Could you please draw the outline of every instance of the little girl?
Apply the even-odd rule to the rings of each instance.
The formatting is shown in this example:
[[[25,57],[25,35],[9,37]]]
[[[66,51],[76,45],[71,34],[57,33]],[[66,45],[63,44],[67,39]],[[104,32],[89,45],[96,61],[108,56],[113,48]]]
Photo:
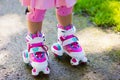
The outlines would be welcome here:
[[[32,71],[32,75],[38,75],[41,71],[45,74],[49,74],[50,72],[50,68],[49,70],[48,63],[49,60],[48,56],[49,56],[48,52],[48,48],[44,43],[45,40],[44,35],[45,34],[41,33],[42,28],[42,24],[45,14],[46,10],[50,8],[55,7],[56,9],[56,14],[58,22],[57,26],[58,30],[58,42],[52,45],[51,49],[54,54],[54,55],[58,57],[63,55],[63,52],[67,53],[71,58],[71,59],[70,63],[73,65],[78,65],[80,61],[86,63],[87,61],[87,59],[83,50],[77,41],[78,41],[77,37],[74,34],[76,29],[75,28],[72,23],[72,13],[73,7],[76,2],[76,0],[21,0],[22,5],[28,7],[29,11],[27,14],[28,29],[28,33],[26,37],[27,46],[27,50],[23,52],[23,59],[25,63],[30,63],[33,68]]]

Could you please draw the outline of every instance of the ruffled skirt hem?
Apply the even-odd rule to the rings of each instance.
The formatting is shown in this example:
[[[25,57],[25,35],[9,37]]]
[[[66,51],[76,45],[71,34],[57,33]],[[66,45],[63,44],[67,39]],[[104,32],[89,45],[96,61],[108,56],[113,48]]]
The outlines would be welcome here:
[[[29,6],[33,8],[40,9],[48,9],[54,7],[58,7],[63,6],[70,7],[74,6],[74,5],[76,2],[76,0],[20,0],[22,5],[25,6]]]

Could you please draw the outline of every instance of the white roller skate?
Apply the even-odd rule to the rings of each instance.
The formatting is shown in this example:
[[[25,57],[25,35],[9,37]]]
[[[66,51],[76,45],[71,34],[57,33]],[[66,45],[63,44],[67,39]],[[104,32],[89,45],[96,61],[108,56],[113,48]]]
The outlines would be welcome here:
[[[55,56],[59,57],[63,55],[64,51],[66,53],[71,57],[72,57],[71,61],[69,62],[73,65],[79,65],[80,61],[82,63],[87,63],[88,62],[87,57],[86,57],[84,52],[82,48],[77,41],[78,41],[78,39],[75,35],[74,37],[74,34],[76,31],[75,27],[72,25],[66,26],[64,30],[63,27],[59,25],[58,26],[58,42],[53,44],[51,48],[51,49]]]
[[[43,43],[45,39],[44,40],[44,36],[40,33],[36,33],[38,34],[33,34],[35,35],[31,34],[26,36],[27,46],[27,50],[23,51],[23,55],[22,53],[23,57],[23,60],[24,62],[29,64],[30,62],[30,64],[33,68],[32,71],[32,75],[36,76],[40,73],[38,72],[42,72],[41,71],[45,74],[49,74],[50,72],[50,70],[48,66],[48,57],[49,55],[47,51],[48,51],[48,47]]]

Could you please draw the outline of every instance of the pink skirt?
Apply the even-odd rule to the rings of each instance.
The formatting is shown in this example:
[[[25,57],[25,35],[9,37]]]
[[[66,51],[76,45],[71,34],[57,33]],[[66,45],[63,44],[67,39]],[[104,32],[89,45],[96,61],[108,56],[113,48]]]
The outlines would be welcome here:
[[[33,8],[40,9],[46,9],[54,7],[58,7],[63,6],[72,7],[76,2],[76,0],[20,0],[23,6],[29,6]]]

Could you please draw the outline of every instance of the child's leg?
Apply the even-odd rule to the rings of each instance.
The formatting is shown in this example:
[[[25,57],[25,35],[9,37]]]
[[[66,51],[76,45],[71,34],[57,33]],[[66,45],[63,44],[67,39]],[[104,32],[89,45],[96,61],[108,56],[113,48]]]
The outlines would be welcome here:
[[[42,21],[40,22],[32,22],[28,20],[28,29],[29,33],[34,34],[35,34],[39,31],[40,33],[42,29]]]
[[[34,9],[29,9],[30,11],[31,12],[27,13],[28,25],[28,31],[32,34],[34,34],[38,32],[38,31],[41,32],[42,28],[42,24],[46,10]]]
[[[23,59],[25,63],[30,63],[33,68],[32,71],[32,75],[36,75],[35,76],[39,74],[40,71],[41,73],[41,71],[45,74],[49,74],[50,72],[48,65],[48,47],[44,44],[45,38],[44,39],[44,34],[41,33],[42,25],[42,21],[43,21],[46,10],[34,9],[30,9],[30,12],[27,13],[28,24],[29,34],[27,34],[26,38],[27,46],[27,50],[23,52]]]
[[[64,6],[62,7],[57,8],[56,13],[57,13],[56,16],[57,14],[58,23],[59,23],[57,27],[58,27],[58,43],[52,45],[54,46],[51,47],[53,54],[54,52],[55,56],[59,56],[58,57],[63,55],[63,52],[65,52],[70,56],[72,57],[71,62],[72,65],[78,65],[80,61],[84,63],[88,62],[87,61],[87,59],[83,50],[81,46],[79,45],[78,40],[78,39],[74,34],[76,30],[74,26],[72,24],[72,7],[68,8]]]
[[[56,10],[56,16],[59,24],[61,24],[63,26],[69,26],[67,25],[72,24],[72,10],[73,8],[72,7],[68,8],[64,6],[60,7],[59,6]]]

